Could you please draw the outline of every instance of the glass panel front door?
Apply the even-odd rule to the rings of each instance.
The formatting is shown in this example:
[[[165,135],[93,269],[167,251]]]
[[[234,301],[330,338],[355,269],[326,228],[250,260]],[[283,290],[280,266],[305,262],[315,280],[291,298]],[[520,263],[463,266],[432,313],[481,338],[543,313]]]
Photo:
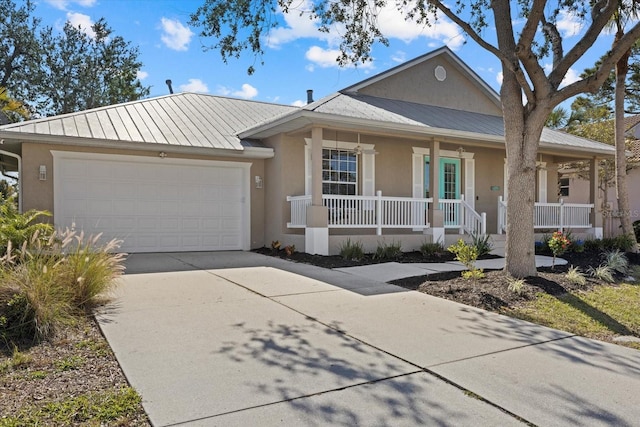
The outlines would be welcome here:
[[[440,172],[439,176],[440,180],[439,199],[454,200],[460,199],[460,165],[461,163],[459,159],[445,158],[440,158]],[[443,203],[440,208],[444,210],[444,226],[455,226],[460,224],[460,204]]]

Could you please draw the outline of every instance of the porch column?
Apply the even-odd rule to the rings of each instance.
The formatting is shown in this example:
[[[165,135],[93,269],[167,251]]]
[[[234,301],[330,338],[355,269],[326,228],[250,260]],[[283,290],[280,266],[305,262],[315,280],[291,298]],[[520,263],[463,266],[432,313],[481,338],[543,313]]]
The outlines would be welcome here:
[[[599,208],[598,193],[599,195],[598,182],[599,177],[598,170],[598,159],[594,157],[590,159],[589,166],[589,203],[594,204],[594,207],[591,212],[590,217],[590,222],[592,227],[589,232],[597,239],[601,239],[603,236],[603,216],[602,212],[599,212]]]
[[[311,194],[312,204],[307,208],[306,217],[305,242],[305,252],[312,254],[329,255],[328,222],[328,209],[323,205],[322,196],[322,153],[323,129],[319,127],[312,127],[311,156]]]
[[[439,202],[439,195],[440,185],[439,181],[440,173],[440,164],[439,141],[433,140],[430,144],[430,165],[429,170],[430,174],[429,181],[430,189],[429,189],[433,202],[430,206],[429,211],[429,220],[431,228],[429,230],[432,235],[432,242],[436,243],[439,242],[445,245],[444,215]]]

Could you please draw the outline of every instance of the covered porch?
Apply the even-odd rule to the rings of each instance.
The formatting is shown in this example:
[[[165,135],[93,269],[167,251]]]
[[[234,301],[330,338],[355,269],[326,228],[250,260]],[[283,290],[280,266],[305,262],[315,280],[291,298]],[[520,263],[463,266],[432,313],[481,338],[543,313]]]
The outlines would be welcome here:
[[[411,196],[393,191],[374,190],[373,186],[390,187],[385,180],[392,179],[379,165],[388,164],[388,160],[380,157],[388,154],[386,144],[371,144],[372,139],[353,131],[352,143],[341,143],[336,132],[333,141],[326,139],[327,131],[315,126],[305,144],[305,194],[287,194],[286,228],[292,232],[287,238],[295,240],[305,252],[323,255],[335,254],[342,241],[360,241],[373,247],[381,241],[401,243],[404,250],[418,249],[423,242],[439,242],[445,245],[472,235],[502,234],[507,230],[506,171],[503,154],[470,144],[464,140],[442,142],[437,139],[410,142],[411,153],[394,167],[410,171],[410,181],[395,179],[398,188],[412,187]],[[555,230],[567,230],[602,237],[601,221],[596,212],[596,185],[592,192],[591,203],[575,204],[558,200],[556,192],[557,180],[555,169],[546,170],[554,160],[553,155],[545,155],[541,160],[537,176],[534,227],[536,232],[545,233]],[[334,175],[341,179],[332,179]]]

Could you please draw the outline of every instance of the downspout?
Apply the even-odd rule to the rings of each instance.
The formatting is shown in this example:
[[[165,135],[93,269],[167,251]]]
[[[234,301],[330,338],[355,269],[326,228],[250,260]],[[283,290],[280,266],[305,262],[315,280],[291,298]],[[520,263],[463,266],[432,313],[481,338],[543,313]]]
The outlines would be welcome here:
[[[23,198],[22,194],[23,192],[22,173],[21,158],[19,155],[4,150],[0,150],[0,155],[5,155],[17,159],[18,169],[18,198],[19,196],[18,204],[18,208],[20,213],[22,213],[22,208]]]

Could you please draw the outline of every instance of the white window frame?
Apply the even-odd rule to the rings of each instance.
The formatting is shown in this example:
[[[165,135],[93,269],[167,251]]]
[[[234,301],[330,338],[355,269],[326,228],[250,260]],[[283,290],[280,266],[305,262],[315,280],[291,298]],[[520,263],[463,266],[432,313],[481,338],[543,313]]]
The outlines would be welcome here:
[[[322,144],[323,148],[330,148],[344,150],[355,151],[359,144],[362,151],[358,160],[359,176],[358,178],[361,182],[361,191],[357,188],[357,194],[361,194],[365,196],[371,196],[375,195],[375,145],[371,144],[330,140],[323,140]],[[311,138],[305,138],[305,195],[311,195],[312,181]]]
[[[323,147],[323,164],[325,160],[325,152],[329,151],[330,157],[332,153],[336,153],[338,156],[345,155],[349,157],[347,162],[355,164],[355,181],[344,180],[324,180],[324,173],[327,172],[331,173],[336,172],[340,174],[344,172],[351,175],[354,171],[337,169],[336,170],[330,168],[325,170],[324,165],[322,170],[323,176],[322,182],[323,188],[323,194],[342,194],[340,193],[326,193],[324,190],[325,184],[334,184],[348,186],[352,186],[354,189],[353,194],[345,194],[348,195],[358,195],[359,182],[358,179],[359,170],[358,163],[358,155],[354,152],[355,151],[331,147]],[[339,166],[342,160],[334,160],[330,159],[329,162],[337,161]]]

